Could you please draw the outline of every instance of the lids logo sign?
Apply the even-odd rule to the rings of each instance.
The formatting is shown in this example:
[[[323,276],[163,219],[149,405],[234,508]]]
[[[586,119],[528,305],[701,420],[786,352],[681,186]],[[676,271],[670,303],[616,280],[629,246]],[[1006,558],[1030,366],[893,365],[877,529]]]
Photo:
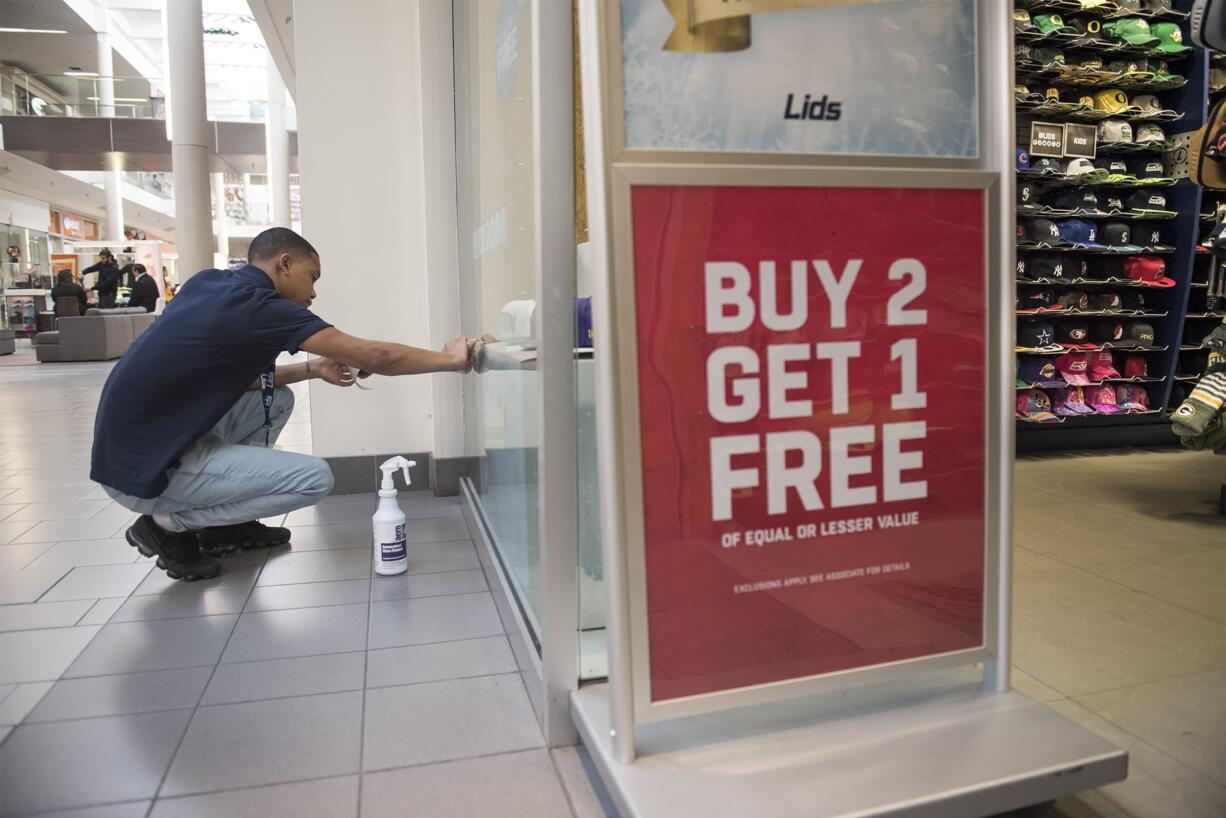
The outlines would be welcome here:
[[[824,95],[819,99],[813,99],[809,94],[805,94],[802,102],[796,103],[794,94],[789,93],[786,101],[784,118],[790,120],[837,121],[841,118],[843,102],[829,100],[828,95]]]

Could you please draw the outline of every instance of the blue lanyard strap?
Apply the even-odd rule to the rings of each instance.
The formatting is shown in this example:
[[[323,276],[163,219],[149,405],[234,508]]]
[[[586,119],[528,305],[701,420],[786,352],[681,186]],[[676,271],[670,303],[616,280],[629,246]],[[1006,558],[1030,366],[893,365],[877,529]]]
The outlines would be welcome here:
[[[275,392],[275,363],[269,369],[260,376],[260,384],[264,414],[265,447],[270,446],[270,435],[272,426],[271,419],[271,410]]]

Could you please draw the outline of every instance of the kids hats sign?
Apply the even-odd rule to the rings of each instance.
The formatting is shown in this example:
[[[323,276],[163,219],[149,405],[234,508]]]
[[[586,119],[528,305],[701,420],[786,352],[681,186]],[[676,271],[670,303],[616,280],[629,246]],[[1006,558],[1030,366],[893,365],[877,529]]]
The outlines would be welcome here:
[[[1059,157],[1095,158],[1097,131],[1095,127],[1087,125],[1034,122],[1031,124],[1030,145],[1030,154],[1034,156]]]

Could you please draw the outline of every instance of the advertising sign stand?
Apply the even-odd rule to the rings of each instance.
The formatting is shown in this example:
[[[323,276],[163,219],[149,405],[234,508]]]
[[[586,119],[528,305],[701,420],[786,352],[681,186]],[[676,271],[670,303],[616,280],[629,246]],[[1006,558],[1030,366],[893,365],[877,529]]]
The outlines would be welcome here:
[[[595,284],[593,331],[603,339],[596,359],[602,536],[609,603],[609,681],[573,693],[572,716],[618,806],[626,816],[989,815],[1119,780],[1126,773],[1127,754],[1010,688],[1011,515],[1013,423],[1012,174],[1011,26],[1003,5],[969,0],[672,2],[579,0],[589,224]],[[844,52],[869,35],[883,39],[874,63]],[[945,69],[929,78],[918,67],[931,63]]]

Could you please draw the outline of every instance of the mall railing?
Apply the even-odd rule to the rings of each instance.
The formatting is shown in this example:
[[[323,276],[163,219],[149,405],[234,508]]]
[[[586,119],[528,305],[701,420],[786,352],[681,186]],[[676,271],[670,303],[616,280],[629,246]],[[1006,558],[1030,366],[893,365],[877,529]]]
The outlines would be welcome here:
[[[101,90],[105,78],[84,72],[52,75],[17,72],[0,67],[0,114],[38,117],[166,119],[167,113],[167,99],[156,90],[158,80],[144,77],[110,77],[114,85],[114,105],[103,106]],[[209,100],[207,117],[212,121],[247,122],[264,122],[264,102],[225,101]]]

